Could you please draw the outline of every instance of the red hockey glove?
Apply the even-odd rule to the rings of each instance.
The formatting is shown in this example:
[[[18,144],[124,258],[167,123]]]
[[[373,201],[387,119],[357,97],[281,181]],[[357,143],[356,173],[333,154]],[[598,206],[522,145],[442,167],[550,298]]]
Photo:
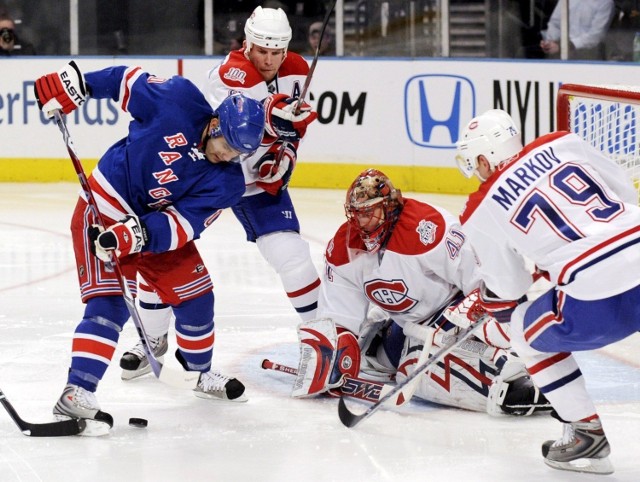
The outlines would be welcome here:
[[[486,300],[482,298],[479,288],[474,290],[458,304],[447,308],[443,313],[444,317],[452,323],[462,328],[466,328],[486,314],[493,316],[496,312],[513,309],[518,305],[518,301],[498,300]]]
[[[273,145],[265,155],[258,161],[259,165],[258,170],[259,178],[256,182],[256,186],[261,188],[272,195],[276,195],[283,190],[287,188],[289,181],[296,163],[297,153],[294,145],[287,143],[279,143]]]
[[[284,94],[275,94],[266,98],[264,102],[266,117],[265,127],[268,134],[286,141],[293,142],[299,141],[305,135],[308,125],[317,118],[317,113],[311,109],[311,106],[305,102],[301,102],[299,106],[297,100]]]
[[[84,103],[87,97],[86,85],[82,74],[74,61],[72,61],[56,73],[47,74],[37,79],[34,86],[35,94],[39,107],[45,114],[49,118],[53,117],[53,111],[61,109],[64,114],[68,114]]]
[[[147,242],[148,237],[146,228],[136,215],[128,215],[124,219],[104,230],[101,226],[93,225],[88,228],[88,234],[90,241],[90,248],[92,253],[97,257],[104,262],[111,262],[111,253],[115,252],[116,257],[121,257],[140,252]]]

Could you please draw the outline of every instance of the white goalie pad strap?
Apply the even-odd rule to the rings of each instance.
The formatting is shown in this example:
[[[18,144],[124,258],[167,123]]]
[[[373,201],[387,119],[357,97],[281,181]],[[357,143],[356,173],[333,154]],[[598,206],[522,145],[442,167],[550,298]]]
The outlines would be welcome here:
[[[333,320],[325,318],[302,322],[298,327],[298,335],[300,350],[300,358],[297,375],[292,392],[292,397],[299,398],[313,396],[333,388],[328,383],[336,358],[337,333]]]

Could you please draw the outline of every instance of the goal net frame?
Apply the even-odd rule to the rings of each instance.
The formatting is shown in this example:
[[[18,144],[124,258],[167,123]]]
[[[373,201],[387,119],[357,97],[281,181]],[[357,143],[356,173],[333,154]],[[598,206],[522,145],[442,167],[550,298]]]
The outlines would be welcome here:
[[[640,205],[640,86],[569,84],[563,84],[558,91],[556,104],[557,126],[558,130],[570,131],[577,134],[624,168],[632,180],[638,192]]]

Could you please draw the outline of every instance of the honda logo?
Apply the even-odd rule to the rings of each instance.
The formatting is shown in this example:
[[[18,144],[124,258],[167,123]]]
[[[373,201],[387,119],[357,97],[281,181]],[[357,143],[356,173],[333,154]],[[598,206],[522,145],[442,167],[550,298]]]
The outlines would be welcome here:
[[[420,146],[434,148],[454,148],[462,128],[470,118],[475,117],[475,90],[470,80],[464,77],[453,75],[418,75],[409,79],[405,87],[405,123],[408,135],[412,143]]]

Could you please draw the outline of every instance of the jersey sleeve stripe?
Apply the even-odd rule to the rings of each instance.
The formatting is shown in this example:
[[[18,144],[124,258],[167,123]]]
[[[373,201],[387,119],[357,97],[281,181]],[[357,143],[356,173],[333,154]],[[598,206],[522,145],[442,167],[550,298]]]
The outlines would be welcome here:
[[[89,185],[92,191],[99,210],[101,214],[115,221],[123,219],[126,214],[134,212],[128,204],[117,192],[110,184],[97,167],[92,173],[88,180]]]
[[[176,249],[194,238],[194,232],[188,220],[181,215],[173,206],[169,206],[163,213],[169,218],[171,229],[171,245],[170,249]]]
[[[119,98],[121,102],[121,108],[124,112],[128,112],[128,106],[130,98],[132,86],[138,78],[143,72],[140,67],[134,67],[126,70],[121,84]]]

